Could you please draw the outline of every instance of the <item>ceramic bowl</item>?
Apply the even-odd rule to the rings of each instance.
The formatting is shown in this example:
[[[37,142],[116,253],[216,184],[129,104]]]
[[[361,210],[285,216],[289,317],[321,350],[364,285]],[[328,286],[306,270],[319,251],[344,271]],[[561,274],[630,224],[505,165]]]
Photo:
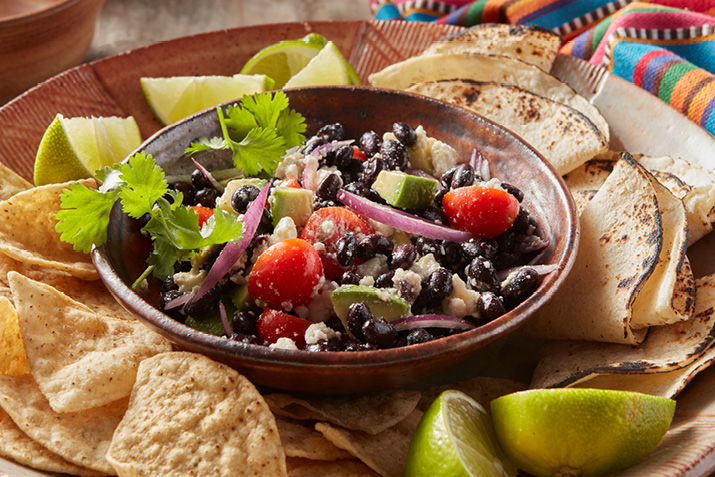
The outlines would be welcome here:
[[[0,65],[4,66],[0,71],[0,104],[7,102],[19,94],[56,74],[81,63],[89,48],[93,36],[96,19],[105,0],[5,0],[0,3]]]
[[[429,134],[451,145],[462,155],[469,155],[477,147],[489,162],[493,175],[511,183],[523,190],[527,207],[540,223],[542,235],[550,242],[542,263],[558,264],[560,268],[545,277],[534,294],[516,308],[495,320],[470,331],[411,346],[381,350],[354,352],[312,352],[278,349],[246,344],[196,331],[169,317],[159,310],[158,282],[154,280],[146,290],[135,292],[129,287],[147,266],[145,260],[151,248],[149,241],[139,234],[139,227],[116,207],[111,218],[107,243],[92,251],[92,257],[105,284],[121,303],[140,320],[184,349],[202,353],[235,367],[255,383],[272,389],[325,394],[354,393],[394,388],[432,376],[466,359],[477,350],[524,324],[555,293],[573,264],[578,238],[578,223],[573,202],[561,178],[542,157],[511,132],[469,111],[425,97],[407,93],[364,87],[314,87],[286,91],[291,106],[306,117],[308,128],[306,138],[324,124],[341,121],[351,137],[358,137],[366,130],[387,131],[397,120],[423,126]],[[192,171],[193,165],[182,156],[185,149],[196,137],[220,135],[216,112],[210,109],[163,129],[146,141],[139,149],[151,154],[168,174],[182,174]]]

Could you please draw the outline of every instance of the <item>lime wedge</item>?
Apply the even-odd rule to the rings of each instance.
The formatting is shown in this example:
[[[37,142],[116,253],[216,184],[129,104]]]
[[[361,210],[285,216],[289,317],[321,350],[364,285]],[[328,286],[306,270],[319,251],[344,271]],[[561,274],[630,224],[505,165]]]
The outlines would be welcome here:
[[[273,80],[265,75],[251,75],[239,74],[232,76],[183,76],[160,78],[150,78],[144,77],[140,79],[143,90],[148,103],[159,121],[164,125],[173,123],[185,117],[224,102],[239,99],[244,95],[262,92],[273,88],[274,84]]]
[[[632,392],[581,388],[537,389],[510,394],[491,401],[492,418],[498,442],[510,460],[521,469],[536,476],[605,476],[631,466],[647,456],[667,431],[675,411],[675,401],[665,398]]]
[[[34,184],[41,185],[76,180],[94,176],[97,170],[121,161],[141,144],[141,136],[137,125],[133,117],[123,118],[113,117],[65,118],[59,113],[46,130],[38,148],[34,168]]]
[[[460,391],[448,390],[439,395],[423,416],[412,437],[409,448],[405,471],[405,477],[477,477],[499,477],[516,475],[516,469],[504,459],[495,438],[491,420],[483,407],[471,397]]]
[[[317,34],[309,34],[301,39],[282,41],[267,47],[259,51],[246,63],[241,71],[242,74],[264,74],[274,79],[276,89],[283,88],[290,78],[304,68],[322,49],[328,41],[322,36]]]
[[[348,65],[344,58],[333,42],[328,42],[320,51],[305,67],[292,77],[284,86],[284,88],[324,85],[349,85],[349,80],[348,71],[346,65]]]

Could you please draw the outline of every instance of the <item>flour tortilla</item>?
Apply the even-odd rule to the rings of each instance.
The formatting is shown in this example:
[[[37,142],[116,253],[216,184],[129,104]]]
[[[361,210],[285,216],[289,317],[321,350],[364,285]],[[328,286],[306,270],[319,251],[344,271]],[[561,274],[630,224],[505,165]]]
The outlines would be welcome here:
[[[287,457],[294,457],[325,461],[331,461],[351,458],[350,454],[334,445],[325,439],[323,435],[316,431],[311,421],[298,421],[280,416],[275,416],[278,430],[285,453]]]
[[[461,54],[453,53],[414,57],[391,65],[369,76],[369,82],[374,86],[401,90],[405,90],[414,84],[432,81],[456,79],[467,79],[475,81],[491,82],[511,84],[533,93],[574,108],[590,119],[608,141],[609,137],[608,124],[596,107],[566,84],[535,66],[516,59],[503,56],[474,54]]]
[[[581,235],[576,261],[566,281],[553,297],[526,326],[528,331],[541,338],[596,341],[629,344],[640,344],[645,338],[647,329],[632,327],[633,306],[639,292],[656,268],[663,245],[663,226],[656,193],[652,186],[650,173],[627,154],[623,154],[610,176],[581,214]]]
[[[140,361],[149,357],[172,349],[171,344],[165,339],[136,321],[127,321],[108,315],[99,315],[82,304],[71,299],[49,285],[31,280],[15,272],[10,272],[9,279],[17,310],[25,350],[32,374],[42,392],[47,398],[52,409],[58,412],[75,412],[107,404],[130,395]]]
[[[715,275],[696,280],[698,293],[693,316],[687,321],[665,326],[652,327],[645,342],[639,346],[629,346],[578,341],[553,341],[544,346],[541,359],[535,370],[531,385],[537,387],[588,386],[637,390],[673,398],[696,372],[702,371],[712,362],[715,337]],[[647,377],[652,377],[652,382],[648,382]]]
[[[422,55],[429,55],[447,53],[476,53],[508,56],[538,67],[545,72],[550,71],[555,60],[562,42],[562,37],[550,30],[536,26],[497,24],[492,23],[478,25],[436,41],[423,51]]]
[[[512,85],[468,80],[442,80],[414,84],[407,90],[457,105],[473,111],[513,131],[531,145],[552,164],[559,174],[566,174],[598,154],[607,150],[607,141],[592,122],[584,115],[570,107]]]

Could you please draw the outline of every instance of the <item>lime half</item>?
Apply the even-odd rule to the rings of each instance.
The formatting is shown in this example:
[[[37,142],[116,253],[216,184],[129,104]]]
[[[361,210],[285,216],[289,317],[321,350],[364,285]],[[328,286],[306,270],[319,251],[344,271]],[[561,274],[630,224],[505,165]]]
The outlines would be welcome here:
[[[59,113],[46,130],[38,148],[34,168],[34,181],[36,185],[65,182],[94,176],[97,170],[121,161],[141,144],[140,132],[133,117],[123,118],[115,117],[65,118]]]
[[[631,466],[646,457],[654,448],[668,429],[675,410],[675,401],[665,398],[632,392],[596,389],[567,388],[563,389],[537,389],[510,394],[491,401],[492,419],[499,444],[511,461],[523,470],[537,476],[595,476],[608,475]]]
[[[348,64],[338,49],[333,42],[328,42],[322,50],[299,72],[292,77],[284,86],[284,88],[324,85],[349,85]]]
[[[151,78],[145,77],[140,79],[143,90],[148,103],[158,120],[165,125],[173,123],[187,116],[227,101],[238,100],[244,95],[262,92],[273,88],[274,84],[273,80],[265,75],[248,75],[240,74],[232,76],[181,76],[161,78]]]
[[[499,477],[516,475],[516,469],[504,459],[495,438],[490,417],[481,405],[462,391],[449,390],[442,393],[430,406],[422,418],[412,437],[409,448],[405,472],[405,477],[478,477]]]

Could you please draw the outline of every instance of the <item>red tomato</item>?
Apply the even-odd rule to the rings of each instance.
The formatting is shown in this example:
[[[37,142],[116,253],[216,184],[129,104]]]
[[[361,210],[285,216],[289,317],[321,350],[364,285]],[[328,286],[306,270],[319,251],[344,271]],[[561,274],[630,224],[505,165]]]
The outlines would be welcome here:
[[[368,221],[346,208],[342,207],[327,207],[315,211],[308,220],[301,234],[301,238],[313,244],[320,242],[325,246],[318,252],[322,261],[325,276],[332,280],[338,280],[347,269],[338,263],[336,257],[336,243],[347,232],[354,232],[358,241],[370,234],[374,233],[374,229]]]
[[[358,159],[362,161],[366,161],[366,157],[364,153],[356,146],[352,146],[353,150],[353,157]]]
[[[323,274],[323,270],[320,258],[314,247],[307,241],[295,238],[282,241],[270,247],[258,257],[249,275],[248,282],[248,292],[251,297],[262,301],[272,308],[279,309],[289,309],[306,303],[309,299]]]
[[[519,212],[519,204],[517,199],[512,195],[502,190],[478,186],[469,186],[452,190],[445,194],[443,201],[443,206],[452,227],[472,233],[475,237],[486,238],[498,236],[511,227]]]
[[[188,206],[188,208],[193,210],[199,217],[199,227],[202,227],[205,222],[211,217],[212,217],[214,213],[212,209],[199,205],[194,206]]]
[[[269,344],[275,343],[278,339],[283,337],[292,339],[298,348],[303,348],[305,345],[305,333],[307,329],[312,323],[309,321],[281,311],[269,308],[266,308],[261,314],[257,322],[257,334],[259,338]]]
[[[301,187],[300,183],[295,178],[291,177],[284,179],[277,184],[277,186],[284,187],[295,188],[300,189]]]

